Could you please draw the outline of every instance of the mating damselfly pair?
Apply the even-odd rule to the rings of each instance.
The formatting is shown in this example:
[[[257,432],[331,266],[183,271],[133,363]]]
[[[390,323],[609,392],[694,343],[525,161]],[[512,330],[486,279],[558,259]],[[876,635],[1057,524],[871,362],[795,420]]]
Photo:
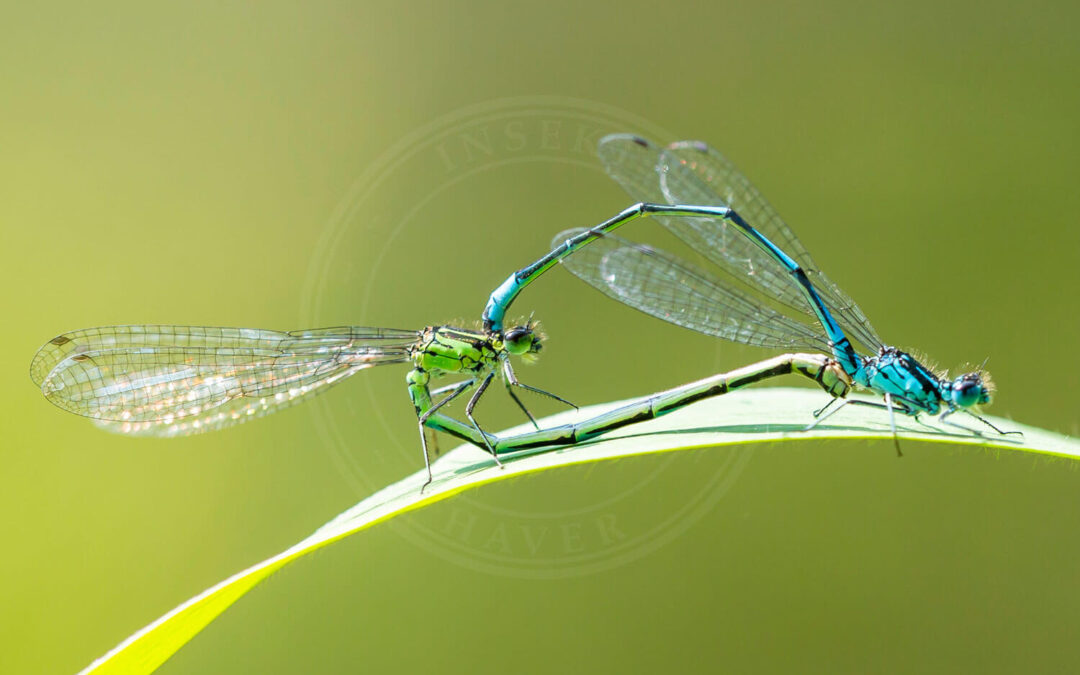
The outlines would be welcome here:
[[[626,425],[660,416],[699,400],[782,374],[797,373],[811,378],[833,397],[814,417],[809,429],[850,402],[886,408],[895,439],[894,413],[939,415],[943,422],[956,411],[965,411],[998,433],[1005,433],[974,413],[977,406],[991,402],[991,386],[982,370],[951,379],[936,373],[903,351],[884,345],[857,305],[818,269],[799,240],[756,189],[730,162],[704,143],[685,141],[662,147],[631,135],[612,135],[601,140],[598,154],[607,171],[638,203],[597,226],[558,234],[549,253],[511,276],[491,294],[478,329],[434,325],[420,330],[350,327],[282,332],[256,329],[140,325],[86,329],[63,334],[46,343],[33,358],[30,375],[49,400],[66,410],[95,419],[103,428],[124,433],[163,436],[197,433],[230,426],[303,401],[362,369],[393,363],[412,364],[406,383],[417,417],[429,483],[432,472],[425,428],[448,433],[487,450],[498,464],[500,455],[514,450],[576,443]],[[534,358],[544,341],[531,322],[505,329],[505,313],[520,292],[558,262],[610,297],[653,316],[699,332],[750,345],[812,353],[790,353],[658,394],[579,423],[542,430],[514,390],[532,391],[571,405],[567,400],[519,382],[510,358]],[[496,378],[537,429],[502,439],[484,431],[473,414],[477,403]],[[652,217],[716,268],[705,270],[669,253],[612,235],[614,229],[641,217]],[[445,406],[470,392],[463,422],[442,412]],[[881,395],[883,403],[846,398],[854,387]],[[459,375],[462,380],[431,391],[432,379]]]

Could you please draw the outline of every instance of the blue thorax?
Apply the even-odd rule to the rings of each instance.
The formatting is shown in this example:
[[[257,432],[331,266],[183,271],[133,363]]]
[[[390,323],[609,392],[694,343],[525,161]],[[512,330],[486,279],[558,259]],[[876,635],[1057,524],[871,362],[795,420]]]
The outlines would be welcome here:
[[[935,414],[940,411],[942,402],[949,402],[944,388],[951,386],[909,354],[893,347],[882,346],[877,356],[863,358],[862,366],[853,376],[853,380],[856,384],[882,394],[889,394],[915,410]]]

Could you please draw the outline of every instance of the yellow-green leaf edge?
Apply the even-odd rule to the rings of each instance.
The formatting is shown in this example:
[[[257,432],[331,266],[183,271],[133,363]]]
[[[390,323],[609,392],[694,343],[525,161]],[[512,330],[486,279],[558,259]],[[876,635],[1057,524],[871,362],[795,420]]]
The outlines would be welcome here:
[[[496,468],[487,454],[467,444],[448,452],[433,465],[434,482],[420,493],[425,474],[422,470],[362,500],[293,546],[230,577],[190,599],[129,637],[80,673],[98,675],[151,673],[239,598],[278,569],[307,554],[394,517],[494,481],[560,467],[645,454],[750,443],[838,438],[891,439],[886,413],[866,406],[849,406],[813,431],[800,431],[812,419],[809,413],[827,401],[819,390],[785,388],[768,388],[739,392],[695,404],[665,417],[621,429],[603,438],[580,445],[541,451],[527,451],[503,458],[504,469]],[[905,417],[897,420],[900,439],[974,445],[1080,459],[1080,440],[995,417],[986,418],[1002,429],[1023,431],[1023,437],[999,436],[990,430],[980,437],[930,420],[923,424]],[[541,419],[541,427],[562,424],[608,411],[627,402],[613,402]],[[956,420],[974,428],[981,426],[976,419],[956,414]],[[522,426],[502,433],[527,430]]]

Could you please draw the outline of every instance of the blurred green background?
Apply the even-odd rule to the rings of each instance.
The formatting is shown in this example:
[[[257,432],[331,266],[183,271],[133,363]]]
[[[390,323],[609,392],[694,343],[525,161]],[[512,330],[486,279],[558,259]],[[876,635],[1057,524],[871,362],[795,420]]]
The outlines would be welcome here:
[[[488,293],[513,269],[543,253],[555,231],[600,222],[630,201],[572,144],[569,132],[582,126],[708,140],[736,161],[786,217],[825,270],[858,300],[885,340],[931,353],[946,368],[987,358],[1000,390],[991,413],[1077,434],[1078,172],[1080,101],[1076,3],[920,2],[875,4],[829,0],[823,3],[217,3],[8,6],[0,33],[0,244],[7,327],[0,333],[2,434],[0,673],[74,673],[137,629],[204,588],[300,539],[346,506],[420,467],[403,367],[368,371],[315,402],[218,434],[167,441],[113,437],[46,403],[26,374],[38,345],[66,329],[117,323],[183,323],[295,329],[305,323],[411,327],[478,316]],[[851,442],[698,451],[560,471],[499,484],[374,529],[284,570],[246,597],[163,667],[161,673],[425,671],[1062,672],[1080,668],[1075,619],[1080,603],[1080,474],[1070,462],[911,442],[899,462],[888,444]],[[514,306],[543,320],[551,341],[539,366],[521,370],[522,379],[586,404],[648,393],[769,355],[694,335],[618,306],[556,269]],[[485,127],[523,133],[525,152],[509,146],[474,164],[437,147]],[[481,419],[495,430],[521,421],[497,394],[486,399]],[[565,132],[546,146],[545,121]]]

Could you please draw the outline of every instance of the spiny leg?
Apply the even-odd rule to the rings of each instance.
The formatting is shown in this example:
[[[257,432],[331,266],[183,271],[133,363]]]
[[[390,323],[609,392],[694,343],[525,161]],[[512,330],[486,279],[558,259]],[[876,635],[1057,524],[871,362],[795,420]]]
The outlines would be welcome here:
[[[535,429],[539,430],[540,428],[534,417],[519,398],[513,391],[509,382],[504,379],[504,385],[507,393],[525,414],[533,425]]]
[[[834,397],[829,400],[823,407],[817,410],[813,411],[812,416],[817,420],[809,427],[805,430],[808,430],[814,426],[819,422],[827,417],[833,413],[830,413],[824,417],[820,417],[840,398]],[[848,402],[846,398],[840,407],[842,407]]]
[[[441,456],[441,450],[438,438],[438,433],[436,430],[429,427],[424,427],[425,440],[428,447],[428,451],[433,459],[436,460]]]
[[[893,396],[889,393],[885,393],[884,396],[885,404],[888,410],[890,427],[893,436],[895,448],[898,457],[902,457],[895,421],[895,414],[893,404]]]
[[[804,428],[804,431],[812,430],[824,421],[841,410],[846,406],[853,403],[860,403],[860,401],[849,399],[843,399],[839,406],[827,412],[825,412],[837,399],[834,398],[826,405],[813,413],[816,419]]]
[[[891,395],[886,394],[886,400],[890,405],[856,399],[843,399],[840,405],[821,415],[813,422],[803,429],[809,431],[817,426],[826,419],[830,417],[848,405],[860,405],[888,410],[890,414],[890,427],[893,434],[898,456],[903,456],[900,450],[893,412],[893,401]],[[896,407],[900,407],[903,412],[910,414],[911,408],[905,404],[902,400],[899,400]],[[817,414],[822,413],[837,399],[835,399],[816,413]]]
[[[970,428],[947,419],[951,415],[958,410],[954,408],[950,408],[941,414],[938,419],[941,422],[977,435],[982,436],[982,433],[977,430]],[[1023,437],[1023,432],[1016,430],[1008,431],[1004,431],[980,416],[968,410],[963,411],[982,422],[992,429],[1000,435],[1017,434]]]
[[[511,385],[542,395],[546,396],[562,403],[576,410],[580,409],[578,406],[569,401],[550,392],[518,382],[512,382]]]
[[[428,475],[428,480],[421,486],[421,493],[433,480],[427,441],[425,434],[425,425],[427,421],[435,412],[455,398],[466,391],[475,384],[475,379],[470,379],[459,383],[453,386],[453,391],[444,398],[422,413],[418,419],[426,470]]]
[[[488,436],[478,424],[473,415],[473,411],[480,398],[488,387],[494,376],[494,373],[489,373],[481,383],[467,404],[466,403],[465,414],[467,418],[483,439],[486,447],[497,465],[502,469],[502,464],[497,455],[495,450],[488,439]]]
[[[429,448],[435,449],[431,454],[436,458],[440,456],[440,452],[438,442],[438,433],[433,429],[425,428],[425,434]],[[435,397],[451,391],[457,388],[460,383],[456,382],[438,388],[429,392],[429,396]]]
[[[430,394],[433,397],[449,392],[457,388],[462,383],[458,382],[448,384],[431,391]]]
[[[503,359],[503,372],[508,384],[514,386],[546,396],[558,401],[578,411],[578,406],[554,394],[522,383],[518,381],[510,363],[509,360]]]
[[[957,411],[955,408],[949,408],[938,417],[938,421],[944,424],[961,429],[967,432],[979,436],[983,436],[980,431],[972,429],[948,419],[947,418]]]
[[[935,427],[925,421],[921,415],[923,411],[918,411],[911,416],[916,422],[930,430],[935,430]]]
[[[969,410],[965,410],[966,413],[982,422],[999,434],[1002,435],[1016,434],[1022,437],[1024,435],[1022,431],[1016,430],[1003,431],[995,425],[991,423],[987,420]]]

